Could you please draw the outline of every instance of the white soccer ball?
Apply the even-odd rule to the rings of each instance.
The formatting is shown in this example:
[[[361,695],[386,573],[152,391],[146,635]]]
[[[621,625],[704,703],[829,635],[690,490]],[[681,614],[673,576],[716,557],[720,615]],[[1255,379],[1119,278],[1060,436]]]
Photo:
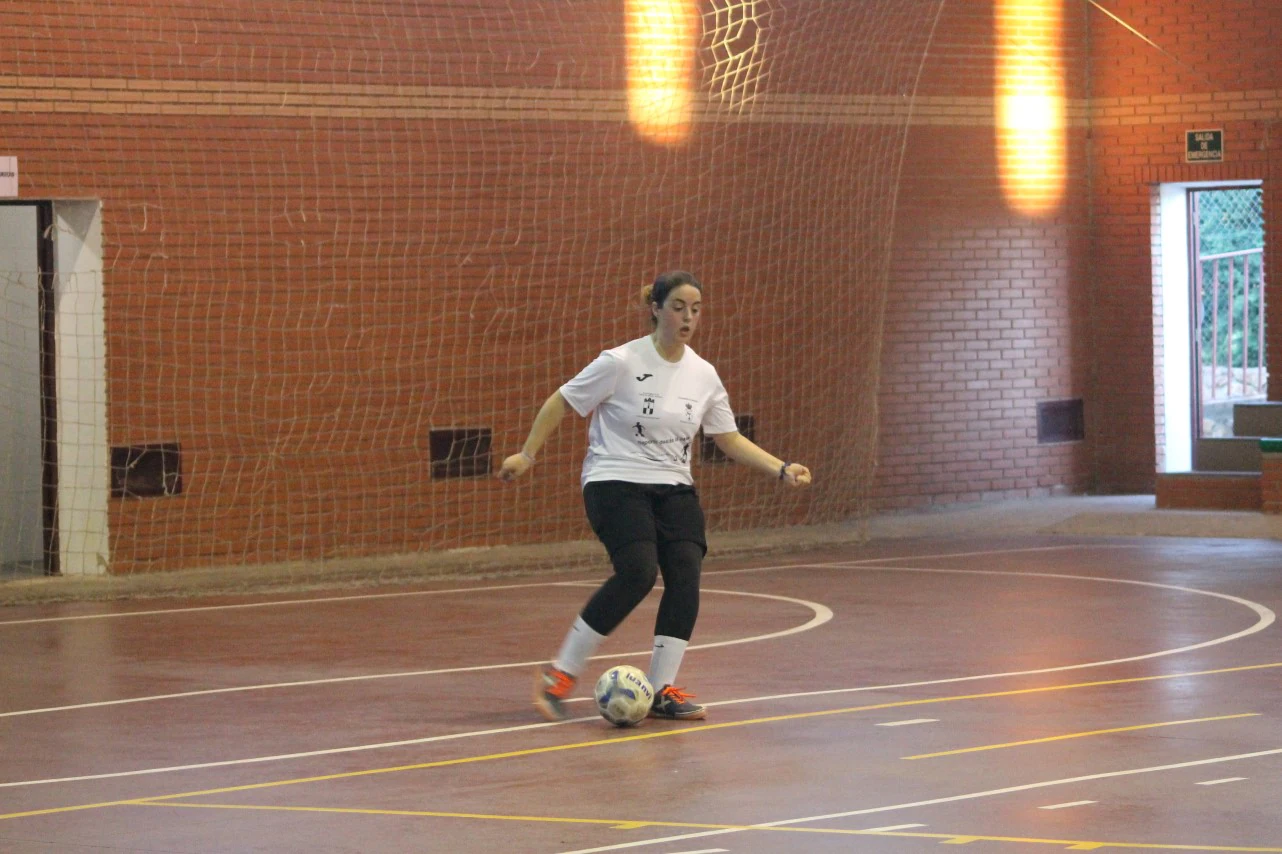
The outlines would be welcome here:
[[[618,727],[635,726],[645,719],[651,707],[655,695],[644,671],[632,666],[622,665],[610,668],[600,676],[595,685],[594,694],[599,712],[605,720]]]

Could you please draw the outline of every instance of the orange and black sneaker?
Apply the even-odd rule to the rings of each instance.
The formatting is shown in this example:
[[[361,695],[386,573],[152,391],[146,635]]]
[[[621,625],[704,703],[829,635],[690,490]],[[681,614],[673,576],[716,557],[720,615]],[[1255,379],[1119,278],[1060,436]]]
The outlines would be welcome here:
[[[563,703],[570,695],[577,682],[577,678],[549,664],[540,667],[537,672],[534,689],[534,705],[547,720],[555,722],[566,719],[567,713]]]
[[[648,716],[652,718],[660,718],[678,720],[690,720],[703,719],[707,716],[705,707],[689,701],[696,695],[686,693],[681,689],[668,684],[656,694]]]

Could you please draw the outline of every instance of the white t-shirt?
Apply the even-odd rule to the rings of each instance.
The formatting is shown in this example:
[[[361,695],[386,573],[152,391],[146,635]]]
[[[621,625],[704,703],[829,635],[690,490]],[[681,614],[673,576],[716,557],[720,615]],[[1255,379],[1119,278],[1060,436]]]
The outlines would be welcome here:
[[[588,450],[582,470],[581,483],[614,480],[651,484],[694,484],[689,465],[691,446],[700,427],[709,436],[738,430],[726,391],[714,367],[686,345],[681,360],[671,363],[660,356],[650,335],[603,352],[581,372],[559,389],[563,398],[582,417],[591,413]]]

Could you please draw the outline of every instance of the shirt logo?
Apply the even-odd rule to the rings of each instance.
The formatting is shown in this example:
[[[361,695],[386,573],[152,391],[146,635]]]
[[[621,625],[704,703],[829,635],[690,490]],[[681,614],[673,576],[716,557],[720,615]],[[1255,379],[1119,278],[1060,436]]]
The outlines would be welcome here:
[[[646,396],[643,400],[643,406],[642,415],[652,415],[654,412],[654,408],[655,398],[651,396]]]
[[[643,425],[638,421],[634,426],[634,428],[638,437],[645,437],[645,431]]]
[[[646,379],[655,376],[651,373],[644,373],[644,374],[635,378],[638,382],[642,382]]]

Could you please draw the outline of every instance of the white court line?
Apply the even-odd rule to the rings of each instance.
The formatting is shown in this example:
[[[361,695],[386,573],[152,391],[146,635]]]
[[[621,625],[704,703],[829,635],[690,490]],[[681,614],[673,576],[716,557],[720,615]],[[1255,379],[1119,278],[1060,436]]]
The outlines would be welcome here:
[[[728,849],[720,848],[711,848],[680,852],[670,852],[670,854],[727,854]]]
[[[506,728],[466,732],[413,739],[259,757],[254,757],[86,775],[0,783],[0,788],[7,788],[85,781],[183,771],[274,761],[294,760],[319,756],[416,745],[433,742],[538,729],[569,723],[598,720],[596,715],[566,721],[523,725]],[[704,592],[786,601],[806,606],[814,612],[812,618],[804,624],[782,631],[749,638],[688,647],[687,650],[731,645],[786,636],[812,629],[833,619],[833,612],[823,605],[796,598],[738,591],[714,590],[704,588]],[[111,701],[60,708],[3,713],[0,717],[35,714],[41,712],[124,704],[205,694],[252,690],[268,687],[283,687],[287,684],[302,685],[364,679],[377,677],[348,677],[340,680],[319,680],[301,683],[286,683],[279,686],[259,686],[219,689],[156,697]],[[533,667],[543,662],[532,662],[426,671],[419,675],[488,670],[511,667]],[[590,660],[650,654],[650,649],[642,652],[593,656]],[[408,674],[386,674],[388,678]]]
[[[379,594],[362,594],[230,604],[147,610],[0,621],[0,626],[5,626],[68,622],[218,611],[266,608],[282,606],[325,604],[408,597],[440,595],[498,590],[508,590],[555,585],[560,582],[533,582],[518,584],[419,591],[402,591]]]
[[[916,823],[905,824],[863,829],[862,832],[873,833],[880,833],[920,828],[928,826],[926,824]]]
[[[866,566],[908,560],[928,561],[955,558],[1056,551],[1104,549],[1109,550],[1139,549],[1145,546],[1134,544],[1090,544],[1079,543],[1061,545],[988,550],[880,557],[857,559],[841,559],[831,561],[705,571],[704,575],[723,575],[744,574],[796,567],[814,568],[862,568]],[[885,567],[892,570],[897,567]],[[1014,572],[1009,574],[1022,574]]]
[[[876,726],[883,727],[896,727],[923,724],[928,723],[939,722],[938,719],[914,719],[890,722],[877,723]]]
[[[846,565],[841,568],[859,571],[1002,576],[1022,578],[1045,578],[1123,584],[1169,590],[1221,599],[1243,606],[1256,613],[1259,618],[1254,625],[1235,633],[1182,647],[1122,658],[1029,670],[977,675],[889,685],[831,689],[776,695],[704,704],[709,707],[763,701],[855,693],[867,691],[929,686],[990,679],[1037,675],[1141,661],[1188,652],[1234,641],[1262,631],[1276,621],[1276,614],[1270,609],[1256,602],[1227,594],[1195,588],[1146,581],[1053,573],[867,566]],[[750,570],[735,570],[736,573]]]
[[[426,590],[400,591],[376,594],[361,594],[216,605],[52,617],[0,621],[0,627],[8,626],[166,615],[229,610],[253,609],[287,606],[358,602],[373,600],[523,589],[541,587],[599,585],[601,580],[589,581],[549,581],[502,585]],[[843,562],[820,562],[771,565],[754,568],[758,571],[804,567],[840,567]],[[721,572],[703,572],[704,577],[710,575],[725,574]]]
[[[886,685],[792,693],[707,703],[708,706],[725,706],[751,702],[763,702],[787,699],[939,685],[970,681],[1050,673],[1153,658],[1227,642],[1262,630],[1272,623],[1275,617],[1272,611],[1257,603],[1224,594],[1147,582],[1075,576],[1049,575],[1051,577],[1133,584],[1196,593],[1229,600],[1244,605],[1261,616],[1254,626],[1237,633],[1195,645],[1106,662],[1094,662],[1035,670],[952,678]],[[137,698],[77,706],[4,713],[0,717],[4,717],[74,708],[83,708],[212,693],[221,693],[277,687],[290,687],[372,679],[459,672],[469,672],[523,666],[535,666],[541,662],[493,665],[411,673],[382,674],[273,685],[218,689],[152,698]],[[186,770],[196,767],[213,767],[208,763],[201,766],[178,766],[46,780],[17,781],[0,785],[6,787],[44,784],[49,783]],[[1028,576],[1035,577],[1039,573],[1017,573],[976,570],[927,570],[907,568],[877,568],[877,571],[899,571]],[[310,756],[375,749],[383,745],[359,745],[350,747],[284,755],[281,759],[304,758]],[[806,630],[821,619],[819,611],[809,623],[783,632],[759,636],[738,641],[744,643],[757,639],[773,638]],[[267,761],[277,757],[253,757],[213,763],[220,766]],[[781,599],[802,603],[806,601],[753,593],[749,594],[739,591],[717,591],[729,594]],[[468,732],[437,738],[468,737]],[[811,602],[812,607],[822,608],[831,620],[831,611]],[[580,582],[555,582],[559,585],[574,585]],[[648,651],[625,655],[646,655]],[[690,649],[707,648],[693,645]],[[594,658],[610,658],[603,655]],[[393,747],[401,742],[390,743]],[[732,642],[720,642],[724,645]]]
[[[1137,544],[1076,543],[1060,545],[1003,549],[996,549],[962,552],[940,553],[928,555],[909,555],[890,557],[868,558],[846,562],[855,564],[878,563],[901,560],[942,559],[1036,552],[1101,548],[1109,550],[1135,549],[1144,547]]]
[[[1171,590],[1223,599],[1246,607],[1256,612],[1260,619],[1252,626],[1237,633],[1191,645],[1131,657],[1037,669],[883,685],[819,690],[707,703],[709,707],[735,704],[938,685],[989,679],[1037,675],[1158,658],[1230,642],[1263,630],[1276,620],[1274,612],[1260,604],[1222,593],[1145,581],[1049,573],[863,566],[844,563],[778,565],[718,573],[733,574],[795,568],[838,568],[862,571],[1011,576],[1022,578],[1047,578],[1125,584]],[[415,671],[408,671],[209,689],[0,713],[0,718],[228,693],[321,685],[382,679],[416,677],[537,666],[541,661],[537,661]],[[812,621],[802,626],[781,632],[716,643],[692,645],[687,651],[706,649],[775,638],[806,630],[828,620]],[[831,620],[831,611],[823,606],[788,597],[743,592],[705,589],[705,591],[802,603],[811,608],[822,608]],[[585,586],[591,582],[549,582],[517,587],[557,586]],[[619,653],[617,657],[631,657],[651,654],[649,649],[641,652]],[[507,588],[480,587],[447,592],[468,592]],[[612,655],[595,656],[593,660],[616,656]]]
[[[151,616],[196,612],[349,602],[406,597],[438,595],[494,590],[505,590],[547,586],[581,584],[585,582],[536,582],[485,587],[475,587],[420,591],[401,591],[377,594],[362,594],[205,606],[39,618],[0,621],[0,626],[21,625]],[[900,556],[837,561],[771,565],[741,569],[704,571],[704,576],[766,571],[791,568],[815,568],[855,566],[867,563],[880,563],[903,560],[927,560],[989,555],[1076,549],[1114,549],[1137,548],[1141,546],[1126,544],[1067,544],[1053,546]]]
[[[1056,804],[1037,807],[1041,810],[1057,810],[1098,803],[1092,800],[1081,800],[1077,801]]]
[[[544,663],[545,659],[531,661],[364,675],[205,689],[174,693],[5,712],[0,713],[0,719],[40,714],[232,693],[388,679],[480,672],[516,668],[532,668]],[[780,601],[803,606],[814,612],[812,618],[805,623],[785,630],[750,637],[688,646],[687,651],[716,648],[775,639],[810,630],[830,621],[834,616],[832,610],[819,603],[781,595],[703,588],[702,592]],[[596,660],[651,655],[651,649],[641,651],[605,654],[594,656],[588,660]],[[554,586],[574,586],[579,583],[554,582]],[[496,588],[477,588],[483,590]]]
[[[63,783],[83,782],[106,779],[157,774],[280,761],[303,759],[322,756],[419,745],[436,742],[541,729],[599,720],[597,715],[554,722],[542,722],[495,729],[462,732],[421,738],[275,755],[124,771],[65,777],[0,783],[0,789]]]
[[[1233,782],[1244,781],[1248,779],[1244,777],[1231,777],[1229,778],[1225,778],[1199,782],[1195,785],[1204,786],[1210,786],[1224,784]]]
[[[753,828],[768,828],[802,824],[971,800],[1089,781],[1165,771],[1282,754],[1282,747],[1268,750],[1165,765],[1101,773],[1039,782],[913,802],[755,824]],[[704,831],[565,852],[561,854],[590,854],[641,847],[691,839],[746,832],[752,828]]]

